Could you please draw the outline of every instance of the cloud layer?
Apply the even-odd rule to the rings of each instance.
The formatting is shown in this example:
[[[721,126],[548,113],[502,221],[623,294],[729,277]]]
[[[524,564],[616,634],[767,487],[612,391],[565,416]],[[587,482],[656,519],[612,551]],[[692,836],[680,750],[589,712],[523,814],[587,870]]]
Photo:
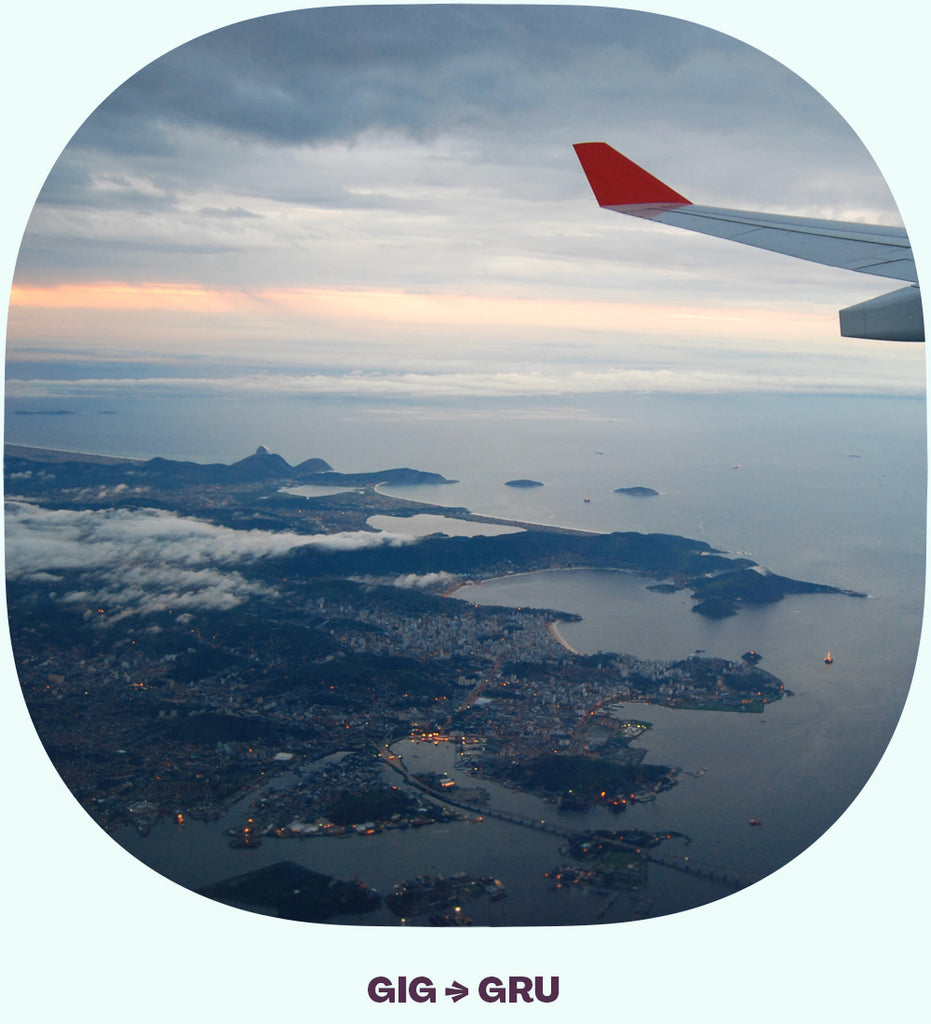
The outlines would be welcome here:
[[[237,376],[84,378],[69,380],[8,378],[6,396],[20,405],[39,400],[97,399],[136,396],[139,400],[218,398],[315,398],[443,400],[447,399],[579,396],[613,393],[678,393],[682,394],[803,392],[923,395],[923,352],[916,346],[895,346],[879,366],[872,362],[873,343],[841,341],[835,345],[800,355],[789,366],[780,353],[762,355],[747,351],[747,346],[720,347],[711,358],[703,345],[686,346],[676,354],[653,351],[654,358],[665,353],[667,365],[650,365],[647,358],[639,357],[626,366],[614,364],[585,366],[515,364],[498,370],[467,369],[450,372],[435,368],[418,372],[363,371],[302,374],[286,373],[243,373]]]
[[[78,573],[78,582],[59,598],[63,601],[102,608],[110,617],[169,610],[230,609],[257,595],[272,595],[268,587],[246,579],[236,567],[308,545],[337,550],[411,542],[409,538],[385,532],[350,532],[327,535],[306,535],[255,530],[238,531],[159,510],[52,510],[16,500],[7,502],[6,527],[6,563],[8,578],[52,582],[60,572]]]

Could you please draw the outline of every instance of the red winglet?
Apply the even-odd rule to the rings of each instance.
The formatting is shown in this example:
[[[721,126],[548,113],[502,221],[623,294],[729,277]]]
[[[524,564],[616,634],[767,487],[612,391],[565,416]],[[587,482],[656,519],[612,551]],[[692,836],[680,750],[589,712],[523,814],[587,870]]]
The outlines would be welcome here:
[[[689,201],[604,142],[592,142],[573,145],[600,207],[607,207],[638,205],[692,205]]]

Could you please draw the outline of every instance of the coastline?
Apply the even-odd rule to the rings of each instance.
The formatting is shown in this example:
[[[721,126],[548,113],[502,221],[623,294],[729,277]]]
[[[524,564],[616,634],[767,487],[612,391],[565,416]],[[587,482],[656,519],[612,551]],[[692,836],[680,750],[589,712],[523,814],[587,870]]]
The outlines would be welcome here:
[[[443,591],[443,596],[454,596],[456,591],[467,586],[479,586],[505,580],[509,580],[546,573],[568,573],[589,572],[624,575],[646,578],[655,578],[630,568],[590,565],[575,565],[571,566],[558,566],[530,569],[518,572],[505,572],[500,575],[488,577],[481,579],[462,579],[447,591]]]
[[[452,587],[442,593],[443,598],[463,599],[455,597],[457,591],[467,586],[481,586],[488,582],[503,579],[508,579],[518,576],[530,576],[540,572],[555,571],[563,571],[568,572],[575,571],[575,569],[559,569],[555,570],[532,570],[528,572],[508,574],[504,576],[490,578],[486,580],[469,580],[457,583]],[[566,650],[576,656],[583,656],[581,652],[568,643],[559,629],[559,624],[568,620],[560,619],[556,619],[546,622],[545,627],[550,636]]]
[[[463,519],[474,522],[513,527],[520,527],[537,531],[589,537],[607,535],[607,531],[584,530],[576,528],[558,526],[524,520],[514,520],[484,515],[459,506],[437,504],[436,507],[449,510],[449,519]],[[405,501],[415,504],[421,504],[420,500],[407,497],[379,489],[383,487],[392,487],[388,481],[373,485],[374,490],[380,495],[401,501]],[[466,515],[456,515],[457,511]]]
[[[67,462],[83,462],[110,465],[132,464],[136,465],[145,463],[144,459],[58,449],[54,449],[10,443],[4,443],[4,453],[6,457],[27,459],[32,461],[48,463]]]
[[[581,652],[570,645],[565,639],[558,628],[559,624],[562,620],[554,620],[546,623],[547,632],[563,647],[568,651],[574,655],[581,656]]]
[[[42,463],[71,462],[82,462],[106,465],[143,465],[147,459],[98,453],[47,448],[4,442],[4,456],[10,458],[20,458]],[[592,537],[604,535],[605,531],[595,531],[482,515],[462,506],[446,505],[433,502],[431,507],[442,510],[449,518],[472,522],[561,534]],[[393,485],[388,480],[364,486],[370,486],[375,493],[394,500],[417,505],[425,505],[422,500],[380,490]],[[347,489],[353,489],[354,485],[350,485]]]

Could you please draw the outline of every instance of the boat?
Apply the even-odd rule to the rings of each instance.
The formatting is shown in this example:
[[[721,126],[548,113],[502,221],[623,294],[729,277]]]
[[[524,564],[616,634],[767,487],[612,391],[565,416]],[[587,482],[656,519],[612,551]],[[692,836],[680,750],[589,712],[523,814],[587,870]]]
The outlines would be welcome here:
[[[749,825],[754,826],[758,826],[762,825],[762,821],[752,817],[749,821]]]
[[[584,500],[585,503],[589,503],[591,502],[591,498],[589,496],[585,496],[583,500]]]
[[[829,665],[833,663],[833,657],[829,651],[824,658],[824,663]]]

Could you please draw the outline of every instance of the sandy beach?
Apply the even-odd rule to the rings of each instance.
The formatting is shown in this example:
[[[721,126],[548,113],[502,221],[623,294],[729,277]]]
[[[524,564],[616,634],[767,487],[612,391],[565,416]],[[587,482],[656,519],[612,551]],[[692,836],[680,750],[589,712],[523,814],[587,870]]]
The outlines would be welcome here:
[[[571,653],[578,655],[581,653],[570,645],[564,638],[558,628],[559,624],[558,620],[547,622],[546,628],[552,637],[562,646]]]
[[[144,460],[126,457],[121,457],[85,452],[75,452],[58,449],[52,449],[4,443],[4,454],[8,457],[17,457],[26,458],[32,461],[52,463],[63,462],[84,462],[108,465],[123,464],[142,464]]]

